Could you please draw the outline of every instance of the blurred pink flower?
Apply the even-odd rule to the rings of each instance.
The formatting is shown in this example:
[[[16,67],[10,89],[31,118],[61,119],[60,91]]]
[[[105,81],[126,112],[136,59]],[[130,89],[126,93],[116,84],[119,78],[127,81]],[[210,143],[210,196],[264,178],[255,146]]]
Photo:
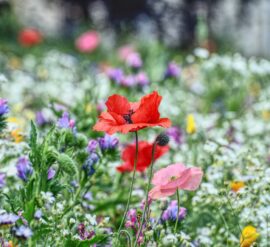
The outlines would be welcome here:
[[[149,197],[152,199],[157,199],[173,195],[178,189],[193,191],[197,189],[201,182],[203,174],[201,168],[197,168],[195,167],[189,168],[181,164],[172,164],[167,167],[160,170],[155,173],[151,183],[156,186],[149,192]]]
[[[133,46],[128,44],[126,45],[125,45],[119,48],[118,51],[118,55],[121,60],[125,61],[130,54],[135,53],[135,50]]]
[[[76,47],[80,52],[85,53],[89,53],[96,49],[99,46],[100,42],[100,38],[98,33],[94,31],[89,31],[82,34],[77,38],[75,43]]]

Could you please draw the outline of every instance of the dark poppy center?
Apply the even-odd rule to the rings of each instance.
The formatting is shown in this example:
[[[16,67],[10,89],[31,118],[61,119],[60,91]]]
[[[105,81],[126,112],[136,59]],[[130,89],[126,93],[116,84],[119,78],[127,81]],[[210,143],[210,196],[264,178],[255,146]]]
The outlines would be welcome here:
[[[126,123],[131,124],[133,123],[131,117],[134,113],[134,111],[133,110],[129,110],[129,112],[128,113],[123,115],[123,117],[126,122]]]

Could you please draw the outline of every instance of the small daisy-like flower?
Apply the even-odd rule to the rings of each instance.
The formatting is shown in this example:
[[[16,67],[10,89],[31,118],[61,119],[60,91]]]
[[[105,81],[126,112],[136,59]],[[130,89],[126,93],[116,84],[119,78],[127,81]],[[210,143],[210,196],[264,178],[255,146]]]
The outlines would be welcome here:
[[[234,181],[230,183],[230,187],[233,192],[237,192],[241,189],[245,187],[245,183],[242,181]]]
[[[17,129],[11,131],[11,135],[15,142],[15,143],[19,143],[23,141],[23,135],[21,129],[17,128]]]

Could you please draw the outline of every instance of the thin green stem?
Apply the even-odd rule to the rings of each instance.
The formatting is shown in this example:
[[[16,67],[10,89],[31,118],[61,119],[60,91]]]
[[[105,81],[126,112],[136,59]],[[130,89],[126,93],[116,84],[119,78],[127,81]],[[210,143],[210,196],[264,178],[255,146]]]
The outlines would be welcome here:
[[[155,141],[153,144],[152,151],[151,164],[150,168],[150,172],[148,182],[146,193],[146,198],[144,203],[144,207],[142,216],[139,229],[137,233],[137,237],[136,238],[134,247],[136,247],[141,233],[145,217],[146,211],[147,211],[148,203],[148,199],[150,187],[151,182],[153,174],[153,170],[154,160],[155,152],[157,143]]]
[[[176,233],[178,225],[179,216],[180,208],[180,199],[179,190],[177,187],[177,203],[178,207],[177,211],[176,224],[175,222],[174,232]]]
[[[118,231],[118,237],[119,239],[120,232],[124,223],[125,222],[127,213],[129,209],[130,201],[133,189],[135,177],[137,164],[138,156],[138,134],[136,130],[135,134],[136,146],[136,150],[134,162],[134,165],[132,179],[130,187],[129,195],[128,200],[126,206],[125,212],[120,225]]]

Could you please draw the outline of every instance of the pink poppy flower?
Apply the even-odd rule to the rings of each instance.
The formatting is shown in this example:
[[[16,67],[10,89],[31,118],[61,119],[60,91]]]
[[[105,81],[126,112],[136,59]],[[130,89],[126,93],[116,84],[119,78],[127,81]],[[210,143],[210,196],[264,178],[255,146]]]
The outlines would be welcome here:
[[[125,61],[130,54],[135,53],[135,50],[133,46],[131,45],[127,45],[129,44],[125,45],[119,48],[118,51],[118,55],[121,60]]]
[[[156,172],[152,180],[152,184],[155,186],[149,193],[149,197],[152,199],[157,199],[165,197],[170,196],[176,193],[177,189],[187,190],[192,191],[196,190],[199,186],[201,182],[203,174],[201,168],[191,167],[190,169],[182,164],[173,164]]]
[[[94,31],[89,31],[84,33],[77,38],[75,43],[76,47],[80,52],[85,53],[89,53],[91,52],[97,48],[100,42],[100,38],[98,33]]]

